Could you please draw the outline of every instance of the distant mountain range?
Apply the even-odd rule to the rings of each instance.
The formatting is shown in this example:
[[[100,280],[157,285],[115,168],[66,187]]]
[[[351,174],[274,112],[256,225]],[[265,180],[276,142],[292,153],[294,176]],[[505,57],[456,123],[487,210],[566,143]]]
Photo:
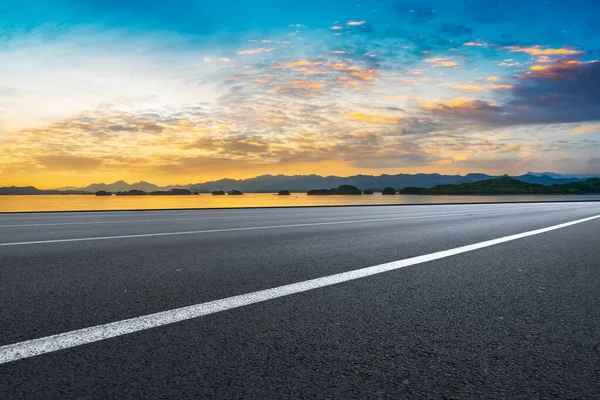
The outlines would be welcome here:
[[[362,190],[371,189],[379,191],[386,187],[391,187],[398,189],[409,187],[416,187],[429,188],[438,185],[469,183],[496,178],[496,176],[479,173],[470,173],[466,175],[443,175],[436,173],[432,174],[405,174],[389,175],[385,174],[377,176],[365,175],[358,175],[346,177],[311,175],[297,175],[293,176],[279,175],[264,175],[252,178],[239,180],[231,179],[223,179],[201,183],[181,185],[160,186],[144,181],[131,184],[124,181],[119,181],[109,184],[95,183],[85,187],[64,187],[53,190],[39,190],[33,187],[8,187],[0,188],[0,194],[61,194],[92,193],[102,190],[110,192],[115,192],[133,190],[142,190],[148,192],[181,188],[200,193],[208,193],[221,190],[225,191],[236,189],[245,192],[271,192],[275,193],[280,190],[289,190],[293,192],[306,192],[312,189],[327,189],[344,185],[354,185]],[[540,173],[528,172],[527,174],[511,177],[524,182],[543,185],[562,184],[583,181],[591,177],[600,177],[600,175],[567,175],[549,172]]]
[[[0,187],[0,195],[42,195],[65,194],[88,194],[89,192],[82,190],[41,190],[31,186],[21,187],[11,186],[9,187]]]

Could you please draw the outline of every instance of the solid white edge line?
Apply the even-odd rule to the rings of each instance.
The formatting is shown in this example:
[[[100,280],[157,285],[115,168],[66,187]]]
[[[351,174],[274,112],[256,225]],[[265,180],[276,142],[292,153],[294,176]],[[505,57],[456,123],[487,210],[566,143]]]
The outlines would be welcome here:
[[[184,307],[119,321],[12,344],[0,347],[0,364],[6,363],[36,356],[145,330],[249,305],[358,279],[468,252],[556,230],[600,218],[600,214],[586,218],[548,227],[433,253],[332,275],[277,287]]]

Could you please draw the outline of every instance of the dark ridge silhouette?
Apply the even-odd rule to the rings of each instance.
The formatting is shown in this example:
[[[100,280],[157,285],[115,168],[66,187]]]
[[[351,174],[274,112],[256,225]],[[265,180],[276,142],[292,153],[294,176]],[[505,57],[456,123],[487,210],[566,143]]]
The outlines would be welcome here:
[[[81,190],[41,190],[31,186],[21,187],[11,186],[9,187],[0,187],[0,195],[56,195],[79,194],[93,194],[93,193]]]
[[[184,185],[171,185],[160,187],[148,182],[140,182],[129,184],[123,181],[118,181],[111,184],[93,184],[83,188],[71,187],[66,187],[50,190],[41,190],[31,186],[23,187],[0,187],[0,195],[94,194],[100,190],[115,193],[120,192],[125,193],[131,190],[140,190],[145,192],[166,191],[176,188],[182,188],[194,192],[207,193],[223,191],[223,195],[230,187],[239,187],[241,192],[276,193],[284,186],[291,192],[305,192],[316,187],[337,187],[345,185],[371,189],[375,192],[380,192],[384,187],[401,188],[411,187],[428,188],[441,185],[455,185],[493,179],[499,177],[478,173],[470,173],[463,176],[459,175],[424,174],[403,174],[391,175],[383,174],[378,176],[362,175],[343,177],[335,176],[303,175],[290,176],[282,175],[264,175],[253,178],[240,180],[226,179],[201,183]],[[600,177],[589,175],[567,175],[549,172],[539,173],[528,172],[527,174],[511,177],[527,183],[540,184],[547,186],[581,182]]]
[[[429,189],[421,188],[420,192],[415,188],[413,188],[414,194],[433,195],[497,195],[540,194],[569,194],[573,195],[582,194],[600,194],[600,178],[591,178],[584,181],[566,183],[564,184],[554,184],[546,186],[541,184],[529,183],[506,176],[498,178],[480,181],[472,183],[464,183],[456,185],[439,185]]]
[[[396,194],[396,190],[394,188],[390,187],[387,187],[382,191],[382,195],[394,195]]]
[[[213,191],[212,194],[213,196],[220,195],[225,195],[225,192],[221,190],[219,191]]]
[[[115,194],[118,196],[140,196],[147,195],[148,193],[144,191],[140,190],[128,190],[130,191],[118,192]]]
[[[373,195],[374,191],[371,189],[367,189],[363,191],[363,194],[368,195]]]
[[[291,194],[289,190],[280,190],[278,193],[278,195],[289,195]]]
[[[243,195],[244,193],[238,190],[237,190],[233,189],[235,190],[230,190],[228,193],[228,195]]]
[[[361,195],[362,191],[356,187],[351,185],[342,185],[338,187],[330,189],[314,189],[307,192],[308,195]]]
[[[103,191],[105,190],[100,190],[95,193],[96,196],[112,196],[112,193],[111,192]]]
[[[417,187],[409,186],[411,187],[406,187],[398,190],[399,195],[400,194],[407,195],[422,194],[422,193],[425,189],[426,188]]]

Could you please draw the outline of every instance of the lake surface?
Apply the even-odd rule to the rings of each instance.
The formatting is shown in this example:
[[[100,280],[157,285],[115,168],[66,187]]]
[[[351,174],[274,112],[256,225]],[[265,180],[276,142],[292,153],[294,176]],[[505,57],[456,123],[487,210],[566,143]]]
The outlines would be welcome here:
[[[240,196],[214,196],[210,194],[183,196],[118,196],[102,197],[91,195],[30,195],[0,196],[0,212],[45,211],[100,210],[170,209],[175,208],[218,208],[263,207],[316,206],[349,205],[422,204],[488,202],[571,201],[600,200],[600,195],[585,195],[577,196],[555,195],[466,196],[438,196],[406,195],[384,196],[380,194],[355,196],[330,195],[326,196],[309,196],[304,193],[299,193],[288,196],[281,196],[270,194],[259,194],[251,193]]]

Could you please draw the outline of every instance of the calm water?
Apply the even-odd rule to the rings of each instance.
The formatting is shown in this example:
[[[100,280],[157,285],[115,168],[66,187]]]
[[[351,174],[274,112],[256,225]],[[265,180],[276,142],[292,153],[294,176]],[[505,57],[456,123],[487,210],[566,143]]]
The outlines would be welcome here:
[[[406,195],[384,196],[380,194],[356,196],[309,196],[303,193],[299,193],[288,196],[281,196],[270,194],[246,194],[242,196],[213,196],[209,194],[203,194],[191,196],[121,196],[99,197],[92,195],[38,195],[0,196],[0,212],[35,211],[99,210],[156,209],[183,208],[219,208],[242,207],[270,207],[305,206],[383,204],[421,204],[446,203],[491,202],[549,201],[572,200],[576,201],[591,200],[600,200],[600,195],[576,196],[547,195],[509,196],[428,196]]]

